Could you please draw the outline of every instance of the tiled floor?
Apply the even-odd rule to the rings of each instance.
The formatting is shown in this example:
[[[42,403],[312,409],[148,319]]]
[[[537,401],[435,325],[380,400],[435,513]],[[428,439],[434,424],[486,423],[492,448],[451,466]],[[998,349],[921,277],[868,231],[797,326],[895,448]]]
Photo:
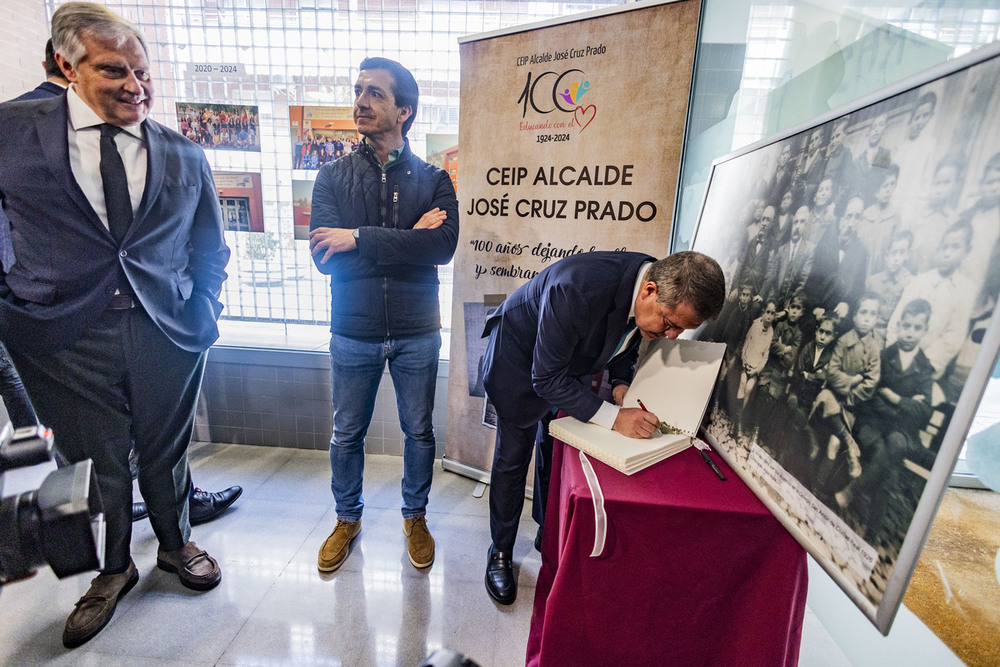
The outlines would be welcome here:
[[[111,623],[94,639],[72,652],[61,647],[64,620],[89,584],[89,574],[59,581],[46,569],[31,580],[6,586],[0,596],[0,665],[387,665],[416,667],[426,655],[444,646],[464,654],[485,667],[522,665],[540,557],[531,547],[535,529],[527,504],[514,557],[519,563],[519,598],[510,608],[494,605],[483,588],[483,571],[489,538],[486,496],[474,498],[475,481],[436,468],[427,518],[438,545],[434,566],[419,572],[407,562],[399,505],[400,457],[370,456],[367,461],[363,530],[341,570],[326,576],[316,570],[316,553],[336,521],[329,488],[329,464],[326,452],[232,445],[196,444],[191,456],[195,482],[211,491],[237,483],[246,489],[242,497],[225,516],[193,530],[193,538],[219,560],[224,576],[219,588],[199,594],[181,587],[176,578],[155,568],[156,540],[147,521],[135,525],[132,554],[142,575],[138,585],[122,600]],[[811,667],[841,667],[849,664],[815,617],[807,610],[800,665]]]

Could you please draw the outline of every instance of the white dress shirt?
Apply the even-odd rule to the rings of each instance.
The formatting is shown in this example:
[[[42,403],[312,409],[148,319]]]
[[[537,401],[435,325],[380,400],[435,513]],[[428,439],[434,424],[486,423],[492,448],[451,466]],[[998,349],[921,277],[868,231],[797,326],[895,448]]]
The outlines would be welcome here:
[[[106,227],[108,227],[107,211],[100,168],[100,125],[105,121],[77,94],[75,84],[71,84],[67,91],[68,113],[68,138],[70,166],[74,177],[90,203]],[[144,192],[147,169],[147,151],[140,125],[125,127],[114,139],[124,162],[133,214],[137,211]]]

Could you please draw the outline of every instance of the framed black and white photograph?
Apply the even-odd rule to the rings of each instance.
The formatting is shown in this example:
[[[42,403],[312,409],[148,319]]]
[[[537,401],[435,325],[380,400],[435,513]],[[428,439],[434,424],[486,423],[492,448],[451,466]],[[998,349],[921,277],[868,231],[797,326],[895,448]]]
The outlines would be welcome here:
[[[726,274],[728,295],[722,315],[699,331],[698,338],[727,343],[727,354],[705,425],[706,438],[883,633],[889,630],[997,356],[1000,333],[995,315],[1000,285],[1000,49],[988,48],[790,131],[715,161],[692,247],[718,259]]]

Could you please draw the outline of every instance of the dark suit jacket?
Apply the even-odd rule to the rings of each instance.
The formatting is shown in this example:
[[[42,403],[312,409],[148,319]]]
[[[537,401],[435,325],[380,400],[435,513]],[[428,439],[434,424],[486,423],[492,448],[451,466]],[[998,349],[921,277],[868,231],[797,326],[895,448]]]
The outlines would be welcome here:
[[[815,249],[809,278],[805,287],[809,308],[821,307],[829,312],[842,302],[847,303],[850,309],[849,316],[853,317],[867,281],[868,253],[863,243],[854,234],[844,247],[840,246],[839,221],[829,224]]]
[[[45,81],[32,90],[10,100],[12,102],[43,99],[64,94],[67,90],[59,85],[48,81]]]
[[[776,301],[779,308],[783,307],[794,293],[804,288],[811,271],[815,247],[802,237],[795,253],[790,259],[788,255],[792,244],[791,240],[777,247],[771,251],[763,293],[767,299]]]
[[[881,373],[878,387],[871,401],[862,404],[858,411],[858,418],[869,420],[884,436],[893,431],[907,434],[913,444],[919,444],[919,432],[928,424],[933,412],[931,401],[934,379],[934,368],[922,350],[918,349],[910,367],[904,370],[900,363],[898,342],[886,348],[881,355]],[[900,396],[899,404],[894,405],[879,392],[884,386]]]
[[[821,351],[818,363],[815,359],[816,342],[812,340],[800,347],[790,381],[790,391],[798,398],[800,408],[808,413],[814,401],[826,382],[826,370],[832,356],[834,347],[834,341]],[[806,378],[805,373],[810,374],[811,378]]]
[[[809,161],[806,155],[803,158],[803,169],[801,174],[794,184],[795,189],[801,202],[812,202],[819,185],[824,176],[827,160],[826,151],[824,146],[819,152],[815,159],[807,167],[805,163]]]
[[[107,309],[123,271],[148,315],[177,346],[190,351],[206,350],[218,337],[216,320],[223,307],[218,300],[230,252],[225,244],[218,200],[210,168],[200,147],[148,118],[142,126],[147,145],[147,179],[143,198],[120,249],[75,180],[69,163],[66,96],[46,99],[0,105],[0,127],[4,128],[4,141],[0,147],[0,199],[9,222],[16,263],[0,276],[0,337],[7,346],[34,353],[57,350],[71,343]]]
[[[738,268],[730,284],[732,288],[738,292],[744,283],[749,283],[752,287],[754,295],[760,295],[763,289],[771,254],[775,244],[769,234],[759,245],[756,237],[750,240],[743,254]]]
[[[15,263],[10,239],[9,224],[4,213],[0,209],[0,266],[5,272]],[[9,101],[14,102],[47,98],[64,94],[66,89],[54,83],[46,81],[33,89]]]
[[[580,420],[587,421],[599,410],[602,400],[590,390],[591,376],[607,367],[625,331],[641,263],[655,259],[644,254],[623,252],[591,252],[567,257],[547,268],[508,297],[487,321],[485,336],[498,327],[486,356],[486,390],[499,414],[521,427],[529,427],[553,406]],[[620,355],[608,369],[612,380],[630,380],[636,357],[637,346],[628,354]]]

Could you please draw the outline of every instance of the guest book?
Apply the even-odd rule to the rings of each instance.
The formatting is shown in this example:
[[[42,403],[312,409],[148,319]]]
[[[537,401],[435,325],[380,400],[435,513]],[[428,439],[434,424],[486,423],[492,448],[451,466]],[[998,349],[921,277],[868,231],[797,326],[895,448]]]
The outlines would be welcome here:
[[[635,376],[625,396],[623,407],[644,407],[661,419],[659,431],[648,439],[631,438],[593,423],[583,423],[569,416],[553,420],[549,429],[552,436],[592,456],[625,474],[630,475],[693,445],[713,391],[726,349],[725,344],[683,339],[672,340],[663,338],[652,342],[637,366]]]

